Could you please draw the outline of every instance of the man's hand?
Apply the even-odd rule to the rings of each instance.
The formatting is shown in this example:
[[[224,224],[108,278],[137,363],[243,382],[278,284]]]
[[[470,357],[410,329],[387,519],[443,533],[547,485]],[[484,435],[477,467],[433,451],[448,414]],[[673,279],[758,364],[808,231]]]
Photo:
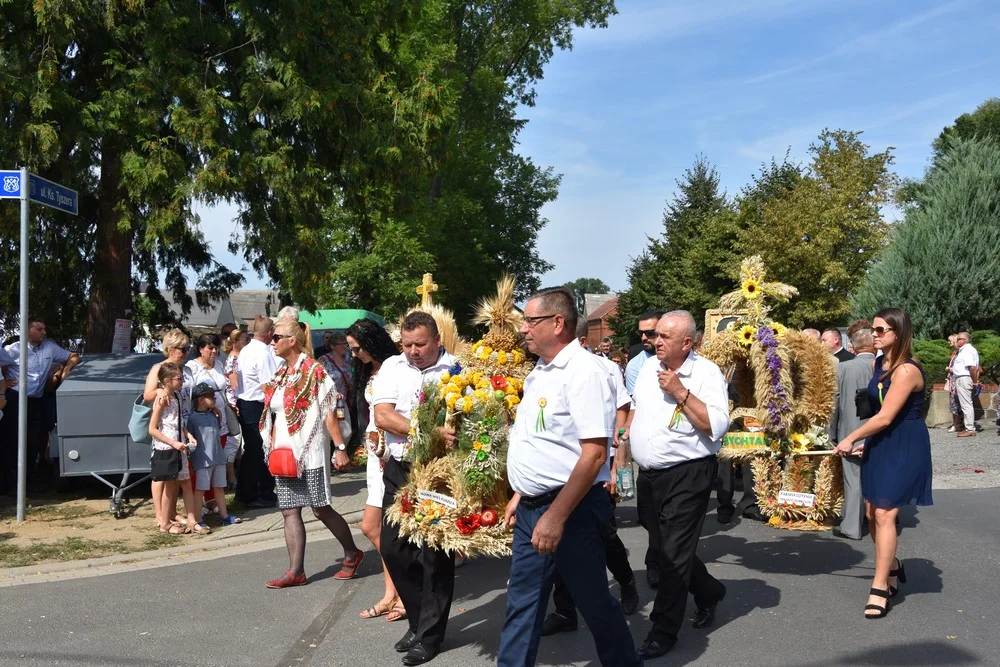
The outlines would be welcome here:
[[[612,462],[611,470],[610,474],[611,478],[610,482],[605,482],[604,487],[613,497],[617,492],[617,481],[618,459],[617,454]]]
[[[346,451],[336,450],[332,462],[336,470],[343,470],[348,468],[350,464],[350,460],[347,455]]]
[[[447,450],[450,450],[454,448],[457,438],[457,433],[454,428],[442,427],[435,427],[435,429],[444,442]]]
[[[550,508],[539,518],[532,535],[532,545],[539,554],[555,553],[562,536],[564,527],[564,521],[557,518]]]
[[[509,529],[513,528],[516,522],[516,509],[520,499],[520,494],[515,493],[511,500],[506,504],[504,519],[505,526]]]
[[[658,381],[661,389],[675,399],[679,403],[687,394],[687,390],[675,372],[669,369],[665,369],[658,372]]]

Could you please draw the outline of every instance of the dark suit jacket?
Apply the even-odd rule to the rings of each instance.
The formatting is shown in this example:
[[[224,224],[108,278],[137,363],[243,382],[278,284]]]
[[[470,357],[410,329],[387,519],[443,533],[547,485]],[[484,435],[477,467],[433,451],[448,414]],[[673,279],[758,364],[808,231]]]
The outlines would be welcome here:
[[[841,348],[834,356],[838,359],[838,362],[843,362],[851,360],[855,358],[855,355],[850,352],[845,348]]]

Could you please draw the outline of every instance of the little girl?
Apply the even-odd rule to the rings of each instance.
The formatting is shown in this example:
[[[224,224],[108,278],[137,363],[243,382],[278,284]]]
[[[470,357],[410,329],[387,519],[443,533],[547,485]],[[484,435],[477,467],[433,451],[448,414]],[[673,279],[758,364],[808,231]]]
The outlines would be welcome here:
[[[189,526],[195,525],[193,510],[194,504],[188,472],[186,452],[196,444],[182,425],[179,392],[183,383],[182,371],[178,364],[164,361],[160,366],[157,377],[159,387],[167,393],[168,401],[164,404],[158,400],[153,402],[149,431],[153,445],[151,461],[152,496],[160,532],[176,535],[187,532],[180,524],[169,519],[174,515],[181,477],[187,481],[184,496]]]
[[[216,388],[206,383],[199,383],[192,390],[192,410],[188,419],[188,430],[199,445],[192,455],[192,466],[195,477],[195,515],[200,516],[206,493],[210,491],[214,492],[222,524],[229,525],[242,522],[239,518],[228,514],[224,491],[227,480],[226,475],[226,457],[220,433],[220,420],[214,413],[216,397]],[[192,529],[197,533],[210,533],[211,529],[203,522],[194,525]]]

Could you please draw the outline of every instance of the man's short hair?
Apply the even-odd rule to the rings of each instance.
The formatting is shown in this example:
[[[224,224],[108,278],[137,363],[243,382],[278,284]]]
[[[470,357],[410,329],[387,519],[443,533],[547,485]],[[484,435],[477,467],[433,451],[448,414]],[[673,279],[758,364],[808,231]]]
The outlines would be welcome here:
[[[675,318],[684,320],[685,327],[684,331],[684,335],[690,337],[694,342],[697,331],[697,326],[693,317],[689,311],[683,310],[675,310],[664,314],[661,318]]]
[[[270,318],[257,315],[255,318],[252,330],[253,334],[256,335],[266,334],[274,330],[274,322]]]
[[[432,315],[422,311],[413,311],[405,317],[400,329],[405,332],[411,332],[421,327],[425,327],[433,337],[439,337],[439,330],[437,324]]]
[[[971,336],[969,332],[966,331],[962,331],[957,334],[958,338],[964,338],[967,342],[971,342]]]
[[[826,328],[823,333],[826,334],[832,334],[835,338],[838,343],[842,345],[842,336],[840,330],[837,328]]]
[[[874,340],[871,332],[869,328],[857,328],[850,337],[850,341],[855,353],[861,349],[874,349]]]
[[[871,329],[871,322],[865,319],[859,319],[850,324],[847,329],[847,335],[848,339],[852,340],[852,346],[853,344],[853,337],[854,333],[861,329]]]
[[[589,323],[585,321],[581,321],[577,324],[576,331],[576,336],[578,339],[583,338],[589,338]]]
[[[643,321],[653,319],[658,320],[664,315],[664,311],[657,309],[653,309],[646,311],[639,316],[638,321]]]
[[[539,299],[541,309],[548,314],[558,314],[563,316],[567,328],[572,331],[576,331],[579,318],[576,303],[576,298],[572,291],[564,286],[541,291],[532,296],[530,300]]]
[[[27,318],[27,326],[30,328],[33,324],[38,323],[45,324],[44,320],[40,316],[32,315]]]
[[[609,336],[605,336],[607,337],[602,338],[601,343],[612,343],[613,341],[611,337]]]

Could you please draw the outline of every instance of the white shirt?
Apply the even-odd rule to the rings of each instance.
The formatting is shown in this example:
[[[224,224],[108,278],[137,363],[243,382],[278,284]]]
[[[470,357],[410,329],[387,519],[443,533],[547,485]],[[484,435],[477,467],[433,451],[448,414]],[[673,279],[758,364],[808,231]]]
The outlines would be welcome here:
[[[582,453],[581,440],[613,438],[615,419],[615,391],[610,375],[595,355],[589,353],[575,340],[564,348],[547,364],[538,363],[525,380],[524,394],[511,429],[507,462],[508,479],[513,489],[524,496],[533,497],[548,493],[566,484]],[[594,484],[610,481],[609,466],[601,466]]]
[[[624,384],[620,367],[614,362],[604,357],[596,356],[596,358],[602,365],[610,377],[613,385],[616,409],[620,409],[632,406],[632,400]],[[613,437],[609,439],[609,457],[613,457],[614,454]]]
[[[410,364],[405,355],[401,354],[386,359],[380,368],[373,384],[372,414],[374,417],[374,406],[381,404],[393,404],[396,412],[409,420],[413,410],[417,406],[419,394],[424,385],[430,382],[438,382],[442,373],[455,364],[453,356],[442,350],[438,360],[428,368],[422,370]],[[390,455],[398,460],[402,459],[407,450],[408,435],[400,436],[385,430],[387,448]]]
[[[980,361],[978,352],[971,343],[967,343],[960,347],[952,362],[952,371],[954,377],[970,376],[969,366],[978,368]]]
[[[27,349],[27,396],[34,398],[42,397],[53,366],[65,363],[72,354],[50,339],[46,338],[37,346],[29,343]],[[7,366],[6,379],[11,380],[19,380],[20,342],[9,344],[5,349],[10,357],[9,361],[1,362]],[[20,386],[8,387],[19,392]]]
[[[680,426],[671,429],[670,423],[678,402],[659,387],[658,374],[662,367],[661,363],[654,355],[644,363],[638,376],[633,394],[635,409],[630,434],[631,454],[641,469],[664,469],[688,461],[707,457],[719,451],[721,439],[730,424],[727,384],[719,368],[714,363],[692,351],[677,372],[682,384],[691,391],[691,395],[706,403],[711,429],[711,436],[695,428],[682,412]]]
[[[273,350],[270,346],[254,338],[241,351],[237,359],[239,384],[237,394],[238,398],[247,401],[263,402],[264,396],[261,386],[272,378],[278,367],[277,359],[274,355]]]
[[[634,392],[635,383],[639,372],[645,361],[655,354],[651,352],[647,352],[644,348],[627,363],[625,373],[625,385],[630,395]]]

